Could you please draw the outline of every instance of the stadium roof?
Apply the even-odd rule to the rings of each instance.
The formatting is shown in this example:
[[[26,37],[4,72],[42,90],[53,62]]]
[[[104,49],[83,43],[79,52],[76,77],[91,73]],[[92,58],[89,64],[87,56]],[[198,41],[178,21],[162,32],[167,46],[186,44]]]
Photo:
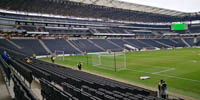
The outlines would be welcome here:
[[[178,16],[180,17],[193,15],[200,14],[198,13],[189,13],[173,10],[166,9],[155,7],[148,6],[139,4],[124,2],[122,1],[112,0],[67,0],[69,1],[80,2],[88,4],[92,4],[97,5],[110,7],[117,8],[132,10],[137,11],[151,13],[166,15],[171,16]]]
[[[191,13],[195,12],[199,12],[200,10],[200,5],[199,7],[200,1],[200,0],[120,0],[118,1],[123,1],[133,3],[145,5],[148,5],[149,6],[162,8],[174,10],[185,12],[191,12]]]

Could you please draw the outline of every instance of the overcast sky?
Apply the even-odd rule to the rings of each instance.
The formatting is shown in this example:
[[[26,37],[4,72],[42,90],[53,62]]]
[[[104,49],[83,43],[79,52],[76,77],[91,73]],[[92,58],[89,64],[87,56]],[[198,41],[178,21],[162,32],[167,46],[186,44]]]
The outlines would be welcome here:
[[[199,12],[200,10],[200,0],[118,0],[121,1],[130,2],[140,4],[152,6],[161,8],[165,8],[179,11],[188,12]]]

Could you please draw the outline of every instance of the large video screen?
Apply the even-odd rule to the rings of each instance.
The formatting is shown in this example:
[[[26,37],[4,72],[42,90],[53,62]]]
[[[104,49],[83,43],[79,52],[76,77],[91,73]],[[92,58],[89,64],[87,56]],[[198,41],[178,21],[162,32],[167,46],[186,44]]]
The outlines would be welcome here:
[[[172,30],[176,31],[187,30],[188,29],[188,25],[186,24],[173,24],[172,26]]]

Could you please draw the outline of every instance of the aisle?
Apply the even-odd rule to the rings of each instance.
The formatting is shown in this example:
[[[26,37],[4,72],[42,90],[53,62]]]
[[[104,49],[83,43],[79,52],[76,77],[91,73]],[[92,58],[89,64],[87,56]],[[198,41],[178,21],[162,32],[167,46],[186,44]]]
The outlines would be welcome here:
[[[12,100],[9,94],[5,84],[1,70],[0,68],[0,100]],[[1,67],[1,66],[0,65],[0,67]]]

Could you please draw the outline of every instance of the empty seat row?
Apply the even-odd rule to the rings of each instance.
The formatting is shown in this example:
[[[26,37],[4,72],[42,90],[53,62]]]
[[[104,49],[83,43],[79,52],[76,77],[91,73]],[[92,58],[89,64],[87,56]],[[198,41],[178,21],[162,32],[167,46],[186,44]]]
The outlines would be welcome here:
[[[42,78],[43,78],[49,81],[51,81],[50,76],[51,75],[37,68],[36,67],[29,64],[24,61],[24,59],[16,59],[17,62],[23,65],[27,68],[31,70],[34,77],[39,78],[37,79]]]
[[[14,74],[12,77],[13,83],[14,81],[14,86],[13,91],[14,89],[15,99],[18,100],[39,100],[36,96],[32,91],[32,90],[25,85],[19,77]]]
[[[41,90],[41,94],[43,98],[43,99],[50,100],[80,100],[78,99],[77,98],[72,96],[72,95],[65,91],[63,91],[50,83],[50,82],[44,79],[40,79]]]
[[[80,100],[104,100],[102,99],[101,99],[92,94],[89,93],[85,91],[80,90],[82,89],[77,88],[74,86],[67,83],[62,83],[63,90],[66,91],[74,96]]]
[[[87,86],[82,86],[82,90],[98,97],[104,100],[105,99],[109,97],[110,98],[114,98],[114,100],[124,100],[122,99],[129,100],[146,100],[144,99],[153,100],[157,100],[157,98],[152,96],[147,96],[138,94],[136,95],[128,92],[124,93],[117,91],[109,91],[102,88],[96,89],[91,88]]]
[[[22,75],[29,83],[30,85],[32,83],[33,79],[32,75],[32,71],[27,68],[21,64],[16,61],[12,59],[11,60],[11,64],[17,71],[18,73],[19,71],[20,75]]]

